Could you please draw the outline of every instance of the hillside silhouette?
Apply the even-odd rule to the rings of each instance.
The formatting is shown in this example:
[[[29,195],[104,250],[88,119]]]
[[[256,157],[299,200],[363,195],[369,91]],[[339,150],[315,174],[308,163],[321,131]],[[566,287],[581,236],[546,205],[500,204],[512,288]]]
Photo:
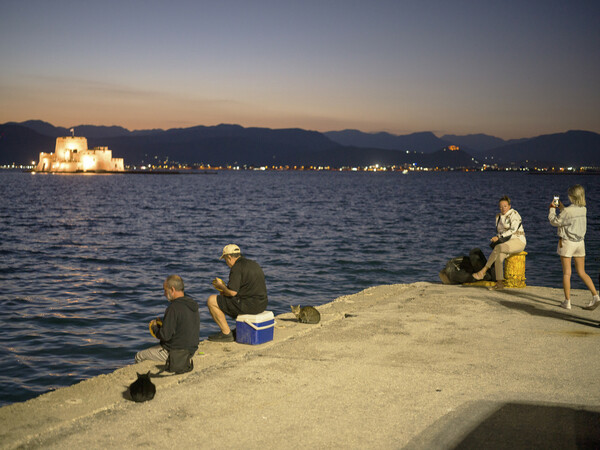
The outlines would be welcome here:
[[[187,164],[254,166],[318,165],[336,167],[382,165],[411,165],[431,167],[471,167],[483,164],[524,165],[531,167],[535,164],[547,165],[600,166],[600,134],[586,131],[573,131],[512,141],[507,141],[487,135],[473,135],[463,136],[447,135],[440,139],[430,132],[414,133],[402,137],[386,133],[366,133],[356,130],[333,131],[324,133],[296,128],[290,129],[248,128],[237,125],[198,126],[186,128],[139,130],[131,131],[119,126],[81,125],[67,128],[54,126],[38,119],[19,123],[12,122],[0,125],[0,164],[28,164],[39,159],[39,152],[53,152],[56,137],[71,135],[70,128],[74,129],[75,135],[87,137],[89,147],[108,146],[116,157],[123,157],[127,165],[155,164],[166,160]],[[449,145],[459,145],[460,151],[448,151]]]

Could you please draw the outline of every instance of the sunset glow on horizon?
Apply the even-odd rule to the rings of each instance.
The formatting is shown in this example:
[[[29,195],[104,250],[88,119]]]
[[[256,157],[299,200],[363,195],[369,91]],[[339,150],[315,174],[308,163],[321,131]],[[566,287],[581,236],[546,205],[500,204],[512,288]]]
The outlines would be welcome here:
[[[480,2],[406,1],[342,2],[338,1],[244,2],[237,0],[218,2],[174,1],[79,2],[60,0],[56,2],[7,0],[0,18],[0,123],[38,119],[63,127],[82,125],[119,125],[131,130],[236,124],[246,127],[297,128],[320,131],[351,129],[398,134],[431,131],[438,135],[483,133],[509,139],[564,132],[573,129],[600,132],[600,59],[599,2]]]

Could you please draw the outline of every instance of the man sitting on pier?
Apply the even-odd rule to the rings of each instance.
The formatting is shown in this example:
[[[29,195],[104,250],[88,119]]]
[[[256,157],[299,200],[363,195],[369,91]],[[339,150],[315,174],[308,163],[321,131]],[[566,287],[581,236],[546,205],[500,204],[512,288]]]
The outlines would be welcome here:
[[[233,243],[224,247],[220,260],[224,259],[230,269],[229,280],[226,286],[221,279],[214,279],[213,286],[222,293],[211,295],[206,302],[212,317],[222,331],[208,337],[208,340],[216,342],[232,342],[234,337],[227,322],[226,315],[235,319],[239,314],[258,314],[264,312],[268,303],[266,284],[264,274],[258,263],[242,256],[239,247]]]
[[[135,356],[136,363],[147,360],[167,362],[167,371],[180,373],[191,370],[193,366],[191,359],[198,347],[200,322],[199,309],[197,302],[185,294],[183,280],[177,275],[170,275],[163,284],[164,294],[168,300],[169,304],[162,319],[153,320],[150,326],[153,334],[160,340],[160,344],[138,352]]]

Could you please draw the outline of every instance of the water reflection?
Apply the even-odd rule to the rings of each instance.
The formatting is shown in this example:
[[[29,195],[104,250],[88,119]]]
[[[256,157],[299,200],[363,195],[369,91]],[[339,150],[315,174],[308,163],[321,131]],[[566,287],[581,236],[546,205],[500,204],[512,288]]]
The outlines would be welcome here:
[[[555,231],[547,222],[547,205],[555,192],[563,193],[575,182],[585,185],[588,202],[587,266],[589,275],[597,274],[600,264],[594,255],[600,248],[598,202],[600,186],[592,176],[545,177],[514,173],[483,174],[441,173],[403,175],[391,173],[313,173],[223,172],[215,176],[98,176],[31,177],[24,173],[0,172],[0,283],[3,287],[0,297],[3,306],[0,363],[5,369],[0,376],[0,403],[28,398],[53,386],[65,385],[130,363],[136,351],[152,344],[146,322],[163,312],[167,304],[162,294],[162,281],[170,272],[183,276],[187,292],[201,304],[202,338],[216,330],[205,308],[206,297],[213,292],[210,282],[215,275],[226,280],[229,270],[218,258],[225,243],[236,242],[248,257],[258,260],[266,273],[271,309],[276,313],[289,311],[289,304],[320,304],[374,285],[438,280],[437,273],[449,259],[481,246],[488,255],[487,240],[493,232],[498,197],[508,193],[523,219],[528,242],[527,283],[560,288],[561,270],[556,251]],[[583,288],[576,278],[572,287]],[[28,381],[18,388],[20,377]]]

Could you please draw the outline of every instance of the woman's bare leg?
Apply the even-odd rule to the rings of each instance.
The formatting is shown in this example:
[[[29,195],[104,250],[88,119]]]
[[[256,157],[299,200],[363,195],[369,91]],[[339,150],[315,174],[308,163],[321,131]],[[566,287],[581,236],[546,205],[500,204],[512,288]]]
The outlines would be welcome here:
[[[574,261],[575,268],[579,276],[592,294],[594,296],[598,295],[593,282],[589,276],[585,271],[585,257],[573,257]]]
[[[565,298],[565,300],[570,300],[570,289],[571,267],[571,258],[567,257],[561,256],[561,261],[563,272],[563,287]]]

